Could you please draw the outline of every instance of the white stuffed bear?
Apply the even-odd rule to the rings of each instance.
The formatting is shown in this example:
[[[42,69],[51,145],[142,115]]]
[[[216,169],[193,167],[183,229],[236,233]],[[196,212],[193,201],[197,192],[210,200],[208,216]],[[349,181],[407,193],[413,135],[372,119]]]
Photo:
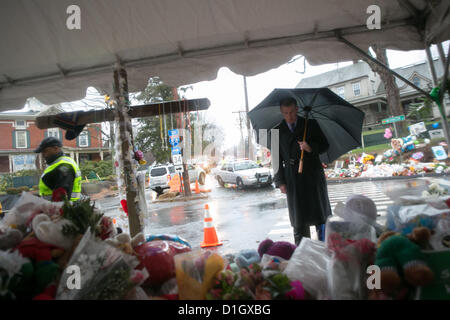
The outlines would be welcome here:
[[[72,247],[74,240],[73,238],[64,236],[62,232],[63,226],[67,224],[71,224],[71,222],[65,219],[59,218],[53,221],[47,214],[37,214],[32,221],[32,228],[37,238],[41,241],[68,250]]]

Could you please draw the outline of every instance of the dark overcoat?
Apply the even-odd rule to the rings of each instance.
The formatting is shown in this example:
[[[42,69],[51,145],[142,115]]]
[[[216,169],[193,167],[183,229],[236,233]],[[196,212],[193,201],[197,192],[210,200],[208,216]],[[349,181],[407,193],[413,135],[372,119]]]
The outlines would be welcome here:
[[[298,173],[299,162],[301,154],[301,150],[297,141],[302,141],[304,131],[305,119],[298,116],[296,127],[293,134],[284,120],[274,129],[279,129],[279,141],[278,170],[273,162],[275,174],[274,181],[277,188],[282,184],[287,184],[287,199],[291,226],[295,228],[323,224],[326,222],[326,218],[331,214],[331,209],[328,196],[326,180],[321,162],[319,158],[319,154],[325,152],[329,146],[328,142],[317,122],[311,119],[308,120],[306,142],[313,148],[311,153],[304,151],[303,164],[303,173]]]

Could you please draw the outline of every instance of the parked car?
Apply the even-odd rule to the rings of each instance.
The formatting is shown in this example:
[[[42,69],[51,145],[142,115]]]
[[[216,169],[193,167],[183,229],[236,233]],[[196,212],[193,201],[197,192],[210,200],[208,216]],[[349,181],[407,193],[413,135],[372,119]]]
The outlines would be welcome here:
[[[249,160],[243,160],[239,161],[235,161],[225,162],[220,169],[216,170],[216,178],[221,186],[225,186],[225,183],[229,183],[236,184],[239,189],[241,189],[246,186],[264,186],[271,185],[273,181],[272,176],[270,169],[261,167],[253,161]]]
[[[170,187],[168,183],[176,172],[175,167],[169,164],[170,165],[160,165],[149,167],[149,186],[151,189],[159,194],[162,194],[164,189],[169,189]]]
[[[159,194],[162,194],[164,190],[170,188],[169,184],[168,184],[172,177],[177,173],[174,165],[170,164],[160,165],[154,166],[149,168],[149,186],[151,189]],[[203,185],[205,183],[206,175],[205,171],[201,168],[197,168],[191,165],[187,165],[189,174],[190,182],[193,183],[198,179],[199,184]]]

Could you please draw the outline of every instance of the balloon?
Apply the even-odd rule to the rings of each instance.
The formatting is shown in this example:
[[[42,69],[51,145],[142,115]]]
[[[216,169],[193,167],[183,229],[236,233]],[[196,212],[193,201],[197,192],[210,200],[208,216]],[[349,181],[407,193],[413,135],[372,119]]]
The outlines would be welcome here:
[[[429,144],[430,143],[430,139],[426,138],[427,139],[424,139],[425,144]]]
[[[435,129],[439,127],[439,123],[437,122],[438,123],[434,123],[433,122],[432,127]]]
[[[420,141],[416,140],[414,142],[415,145],[419,144],[419,142]]]
[[[392,132],[388,127],[387,129],[386,127],[384,136],[387,140],[388,139],[392,138]]]

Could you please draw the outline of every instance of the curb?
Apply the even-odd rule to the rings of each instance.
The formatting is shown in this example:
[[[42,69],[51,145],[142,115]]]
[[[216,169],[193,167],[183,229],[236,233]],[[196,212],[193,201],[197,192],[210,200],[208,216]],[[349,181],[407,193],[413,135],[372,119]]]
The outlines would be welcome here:
[[[185,202],[193,200],[198,200],[207,199],[210,197],[207,195],[201,195],[199,196],[195,196],[187,197],[187,198],[183,196],[184,197],[177,197],[170,199],[156,200],[152,201],[152,203],[156,203],[173,202],[177,202],[181,201]]]
[[[450,176],[450,174],[446,173],[426,173],[428,174],[423,173],[423,174],[407,176],[401,176],[381,177],[377,177],[369,178],[371,177],[363,178],[348,178],[333,180],[327,180],[327,184],[332,184],[351,183],[362,182],[373,181],[394,180],[402,180],[426,177],[427,177]]]

